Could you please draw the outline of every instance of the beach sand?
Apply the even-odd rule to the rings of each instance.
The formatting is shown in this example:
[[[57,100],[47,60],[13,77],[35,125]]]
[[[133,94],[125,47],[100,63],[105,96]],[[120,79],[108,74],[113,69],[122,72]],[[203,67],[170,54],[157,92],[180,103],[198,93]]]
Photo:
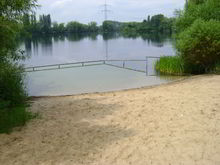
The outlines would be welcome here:
[[[214,75],[207,75],[193,77],[185,80],[155,87],[128,90],[116,92],[77,95],[75,96],[51,97],[34,98],[30,110],[39,113],[39,117],[27,123],[26,126],[9,134],[0,134],[0,165],[63,165],[220,165],[220,76]]]

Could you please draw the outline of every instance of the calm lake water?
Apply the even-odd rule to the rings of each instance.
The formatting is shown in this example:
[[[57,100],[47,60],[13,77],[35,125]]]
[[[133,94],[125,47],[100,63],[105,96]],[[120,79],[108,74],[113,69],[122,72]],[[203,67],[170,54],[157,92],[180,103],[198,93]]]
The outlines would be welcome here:
[[[25,49],[30,58],[25,61],[26,66],[32,66],[52,64],[71,62],[85,61],[111,59],[144,59],[149,56],[175,55],[175,50],[173,49],[171,37],[162,35],[156,35],[129,37],[125,37],[115,33],[112,34],[108,34],[102,35],[92,34],[88,35],[84,34],[75,34],[64,36],[47,36],[35,38],[31,40],[27,40],[21,45],[22,49]]]
[[[65,36],[47,36],[35,38],[31,40],[26,40],[21,44],[21,48],[24,49],[29,57],[24,63],[26,67],[77,62],[101,60],[146,60],[146,56],[153,56],[155,57],[167,55],[175,55],[175,50],[172,45],[172,41],[170,36],[159,35],[137,36],[127,37],[114,33],[105,35],[95,34],[73,34]],[[146,73],[137,72],[117,67],[123,67],[123,62],[121,61],[107,62],[111,65],[101,65],[72,68],[32,72],[27,72],[27,84],[29,95],[34,96],[57,95],[64,95],[84,93],[109,91],[134,88],[154,85],[169,82],[179,77],[163,77],[156,75],[154,68],[154,64],[157,59],[151,58],[146,61],[128,61],[124,64],[125,68],[140,70]]]

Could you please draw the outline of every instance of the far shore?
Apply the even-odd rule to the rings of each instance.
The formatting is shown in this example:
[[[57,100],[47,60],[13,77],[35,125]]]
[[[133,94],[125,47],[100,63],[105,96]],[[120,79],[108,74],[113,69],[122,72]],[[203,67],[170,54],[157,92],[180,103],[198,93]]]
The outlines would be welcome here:
[[[201,76],[195,76],[163,85],[111,92],[84,94],[68,96],[44,97],[32,97],[30,111],[39,113],[39,117],[28,122],[26,126],[14,131],[10,134],[0,134],[0,164],[9,165],[13,164],[20,165],[32,164],[47,165],[137,165],[167,165],[171,164],[194,165],[215,165],[220,164],[220,75],[203,75]]]

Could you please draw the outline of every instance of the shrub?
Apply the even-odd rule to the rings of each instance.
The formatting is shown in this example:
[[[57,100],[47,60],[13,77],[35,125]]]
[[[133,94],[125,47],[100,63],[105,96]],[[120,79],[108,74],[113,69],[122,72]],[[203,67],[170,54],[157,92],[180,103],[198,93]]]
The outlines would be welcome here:
[[[25,89],[24,82],[24,74],[22,68],[17,66],[16,64],[6,63],[5,62],[0,64],[0,100],[3,100],[9,102],[9,106],[12,106],[21,105],[25,103],[27,96]]]
[[[0,133],[10,133],[14,127],[23,126],[29,120],[35,117],[37,115],[35,114],[30,113],[32,112],[27,111],[25,106],[21,106],[11,107],[9,108],[5,106],[7,106],[7,102],[4,106],[2,105],[0,105],[1,106],[0,109]],[[0,104],[4,104],[4,100],[3,102],[1,99]]]
[[[178,38],[176,46],[179,53],[184,61],[185,65],[186,72],[195,73],[205,73],[205,72],[213,70],[215,66],[216,62],[220,61],[220,23],[219,21],[211,20],[206,22],[202,20],[199,19],[194,22],[192,26],[188,28],[179,35]]]
[[[156,63],[156,71],[158,71],[158,72],[163,74],[178,75],[183,75],[184,73],[184,63],[180,56],[168,56],[164,57],[161,57]]]
[[[214,72],[214,73],[219,74],[220,74],[220,62],[218,62],[215,67]]]
[[[0,64],[0,133],[9,133],[12,129],[13,127],[22,126],[30,119],[36,116],[36,114],[32,114],[32,113],[26,110],[27,102],[26,104],[27,96],[26,92],[25,90],[23,69],[15,64],[7,63],[5,62]]]

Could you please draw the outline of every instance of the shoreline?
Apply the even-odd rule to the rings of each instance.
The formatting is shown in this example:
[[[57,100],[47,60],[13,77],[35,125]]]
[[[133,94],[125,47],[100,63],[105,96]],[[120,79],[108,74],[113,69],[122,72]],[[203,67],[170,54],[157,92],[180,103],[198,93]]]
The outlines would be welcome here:
[[[155,87],[170,85],[185,81],[196,78],[202,76],[213,76],[216,74],[207,74],[203,75],[187,76],[182,76],[184,77],[176,80],[174,80],[170,82],[158,84],[156,85],[146,86],[135,88],[116,90],[111,91],[99,92],[83,93],[67,95],[61,95],[49,96],[51,95],[43,96],[29,96],[28,98],[31,100],[43,98],[51,98],[62,97],[79,96],[89,95],[98,94],[106,94],[114,92],[122,92],[135,90],[148,89],[157,88]]]
[[[142,165],[149,164],[156,165],[160,164],[207,165],[215,165],[220,163],[220,75],[204,75],[200,76],[195,76],[174,82],[157,86],[102,93],[96,93],[67,96],[44,97],[40,98],[33,98],[30,111],[39,113],[40,117],[32,120],[24,127],[9,134],[0,134],[0,164],[8,165],[12,164],[23,165],[29,164],[48,165],[122,165]]]

